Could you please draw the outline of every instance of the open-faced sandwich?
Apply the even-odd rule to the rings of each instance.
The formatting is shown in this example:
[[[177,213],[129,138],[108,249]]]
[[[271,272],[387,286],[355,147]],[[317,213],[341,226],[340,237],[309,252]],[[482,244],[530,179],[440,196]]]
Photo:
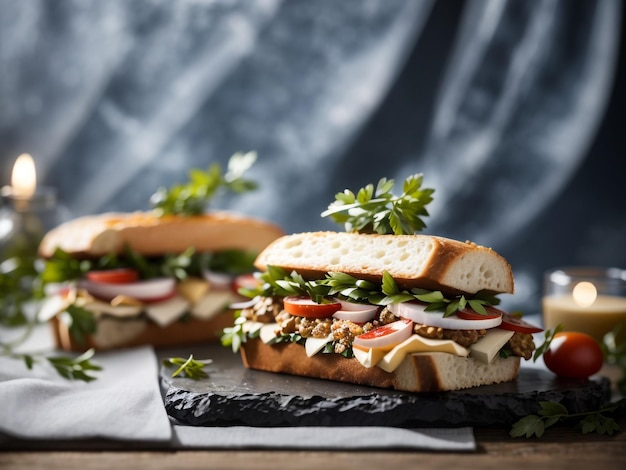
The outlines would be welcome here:
[[[337,195],[337,199],[324,214],[345,225],[347,232],[315,232],[286,235],[273,242],[256,258],[255,266],[264,273],[257,275],[259,283],[255,289],[242,290],[251,300],[239,305],[234,327],[226,328],[221,343],[240,351],[247,368],[416,392],[427,392],[453,390],[513,380],[517,377],[521,358],[530,359],[535,348],[531,334],[542,330],[497,308],[499,294],[514,293],[514,282],[511,267],[504,258],[489,248],[436,236],[414,234],[425,226],[420,216],[428,215],[425,207],[432,199],[432,189],[421,189],[422,175],[413,175],[405,181],[403,195],[392,196],[393,180],[382,179],[375,190],[371,184],[354,194],[347,190]]]
[[[205,211],[205,205],[218,190],[231,190],[237,192],[256,188],[254,183],[243,178],[243,173],[255,160],[255,153],[233,155],[224,176],[218,164],[213,165],[208,172],[192,170],[189,184],[159,191],[154,198],[154,209],[146,212],[110,213],[80,217],[58,226],[45,235],[39,247],[39,255],[46,263],[40,276],[45,286],[46,296],[39,314],[40,320],[50,322],[57,346],[62,349],[80,351],[90,348],[100,350],[148,344],[156,346],[166,346],[218,340],[222,329],[233,321],[229,305],[241,299],[236,291],[250,281],[254,260],[261,250],[284,233],[277,225],[250,217],[222,211]]]

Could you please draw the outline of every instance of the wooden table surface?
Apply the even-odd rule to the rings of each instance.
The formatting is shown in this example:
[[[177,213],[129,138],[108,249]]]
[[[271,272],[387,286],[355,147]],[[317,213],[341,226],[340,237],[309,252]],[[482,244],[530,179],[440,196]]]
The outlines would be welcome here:
[[[584,435],[570,428],[549,429],[541,439],[510,438],[507,429],[497,428],[478,428],[473,431],[479,448],[474,452],[462,453],[454,452],[412,451],[396,450],[371,452],[359,451],[334,452],[320,451],[240,450],[182,451],[138,450],[84,451],[0,451],[0,469],[83,469],[204,468],[237,469],[249,468],[260,469],[298,468],[333,469],[351,469],[384,468],[393,469],[426,468],[498,468],[502,470],[513,468],[537,469],[542,468],[587,468],[591,470],[626,469],[626,417],[622,417],[619,422],[622,432],[612,436],[604,436],[593,434]]]

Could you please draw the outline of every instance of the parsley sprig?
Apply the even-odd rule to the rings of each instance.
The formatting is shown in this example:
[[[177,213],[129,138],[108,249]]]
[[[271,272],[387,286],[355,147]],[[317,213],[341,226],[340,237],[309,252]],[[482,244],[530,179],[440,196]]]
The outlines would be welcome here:
[[[606,405],[600,409],[586,412],[574,413],[570,413],[564,405],[560,403],[551,401],[543,401],[539,402],[540,408],[537,414],[528,415],[513,424],[510,434],[511,437],[524,437],[529,438],[535,436],[538,438],[542,437],[546,429],[560,422],[569,421],[577,421],[576,426],[583,434],[594,433],[611,435],[619,431],[619,426],[614,419],[606,415],[611,413],[622,412],[626,411],[626,399],[622,399]]]
[[[381,178],[375,189],[373,184],[369,184],[358,190],[356,194],[348,189],[335,195],[336,200],[320,215],[324,217],[330,216],[335,222],[344,225],[346,232],[353,232],[387,234],[411,234],[423,230],[426,226],[422,218],[429,215],[425,206],[431,202],[434,189],[421,188],[424,176],[420,173],[409,176],[403,183],[403,193],[399,196],[394,196],[392,192],[395,183],[393,179]]]
[[[187,359],[178,357],[173,357],[162,360],[165,367],[178,367],[172,374],[172,377],[183,376],[195,380],[199,380],[208,377],[208,373],[204,370],[205,365],[212,363],[212,359],[200,360],[194,359],[193,354],[191,354]]]
[[[251,298],[262,296],[267,297],[271,296],[306,295],[311,297],[316,303],[324,303],[329,296],[338,296],[352,301],[384,306],[396,303],[416,300],[429,304],[425,311],[445,311],[444,316],[450,316],[469,305],[474,310],[478,313],[486,313],[484,306],[489,305],[497,305],[500,301],[496,296],[485,291],[481,291],[471,298],[462,295],[457,297],[446,298],[441,291],[432,291],[420,288],[402,289],[388,272],[383,272],[382,284],[356,278],[348,274],[339,272],[329,272],[324,279],[307,281],[299,274],[295,272],[288,273],[285,269],[274,266],[268,266],[266,271],[257,275],[263,284],[258,289],[241,289],[240,293]]]
[[[89,374],[89,371],[99,371],[103,369],[99,366],[92,363],[91,360],[94,355],[94,349],[90,349],[76,358],[65,356],[54,356],[46,358],[61,376],[70,380],[81,380],[87,382],[97,379]]]
[[[160,188],[150,198],[155,211],[159,216],[175,214],[182,215],[198,215],[204,213],[211,200],[221,191],[230,191],[236,193],[241,193],[252,190],[257,189],[258,185],[254,181],[244,178],[244,173],[255,163],[257,156],[256,152],[243,153],[239,152],[231,156],[229,160],[226,173],[222,174],[222,166],[218,163],[214,163],[205,171],[198,169],[194,169],[189,172],[189,182],[178,185],[173,185],[170,189]]]

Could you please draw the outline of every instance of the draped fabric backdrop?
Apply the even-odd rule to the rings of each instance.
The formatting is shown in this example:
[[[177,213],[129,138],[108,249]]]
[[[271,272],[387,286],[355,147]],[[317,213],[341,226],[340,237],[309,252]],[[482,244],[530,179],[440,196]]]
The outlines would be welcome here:
[[[339,190],[355,189],[385,176],[401,182],[410,174],[424,172],[425,186],[437,189],[425,232],[490,245],[510,260],[516,277],[516,295],[502,300],[510,308],[538,310],[542,271],[562,264],[594,264],[626,267],[626,213],[622,196],[626,167],[613,122],[623,98],[616,87],[623,4],[616,0],[441,0],[0,0],[0,184],[7,184],[15,157],[25,151],[35,156],[40,183],[58,187],[61,201],[72,217],[96,212],[149,209],[149,197],[158,187],[186,181],[188,170],[225,162],[236,151],[256,150],[260,157],[249,175],[261,182],[261,190],[241,198],[224,197],[216,206],[276,221],[288,232],[342,228],[319,216]]]

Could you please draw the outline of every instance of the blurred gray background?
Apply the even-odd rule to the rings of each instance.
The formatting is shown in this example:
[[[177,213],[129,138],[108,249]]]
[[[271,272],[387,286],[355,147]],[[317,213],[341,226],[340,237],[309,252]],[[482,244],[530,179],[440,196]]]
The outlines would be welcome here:
[[[158,187],[186,181],[188,170],[225,162],[236,151],[257,150],[259,158],[249,175],[262,183],[259,191],[243,197],[219,199],[214,207],[242,212],[280,223],[287,232],[342,228],[319,216],[341,189],[356,189],[385,175],[400,183],[411,173],[424,172],[426,186],[436,189],[425,232],[489,245],[509,259],[516,275],[516,295],[503,299],[506,307],[538,312],[542,272],[560,265],[600,265],[626,267],[626,237],[623,68],[622,3],[617,0],[281,0],[0,0],[0,185],[8,184],[13,163],[22,151],[34,155],[40,184],[57,187],[68,218],[98,212],[149,209],[149,197]]]

